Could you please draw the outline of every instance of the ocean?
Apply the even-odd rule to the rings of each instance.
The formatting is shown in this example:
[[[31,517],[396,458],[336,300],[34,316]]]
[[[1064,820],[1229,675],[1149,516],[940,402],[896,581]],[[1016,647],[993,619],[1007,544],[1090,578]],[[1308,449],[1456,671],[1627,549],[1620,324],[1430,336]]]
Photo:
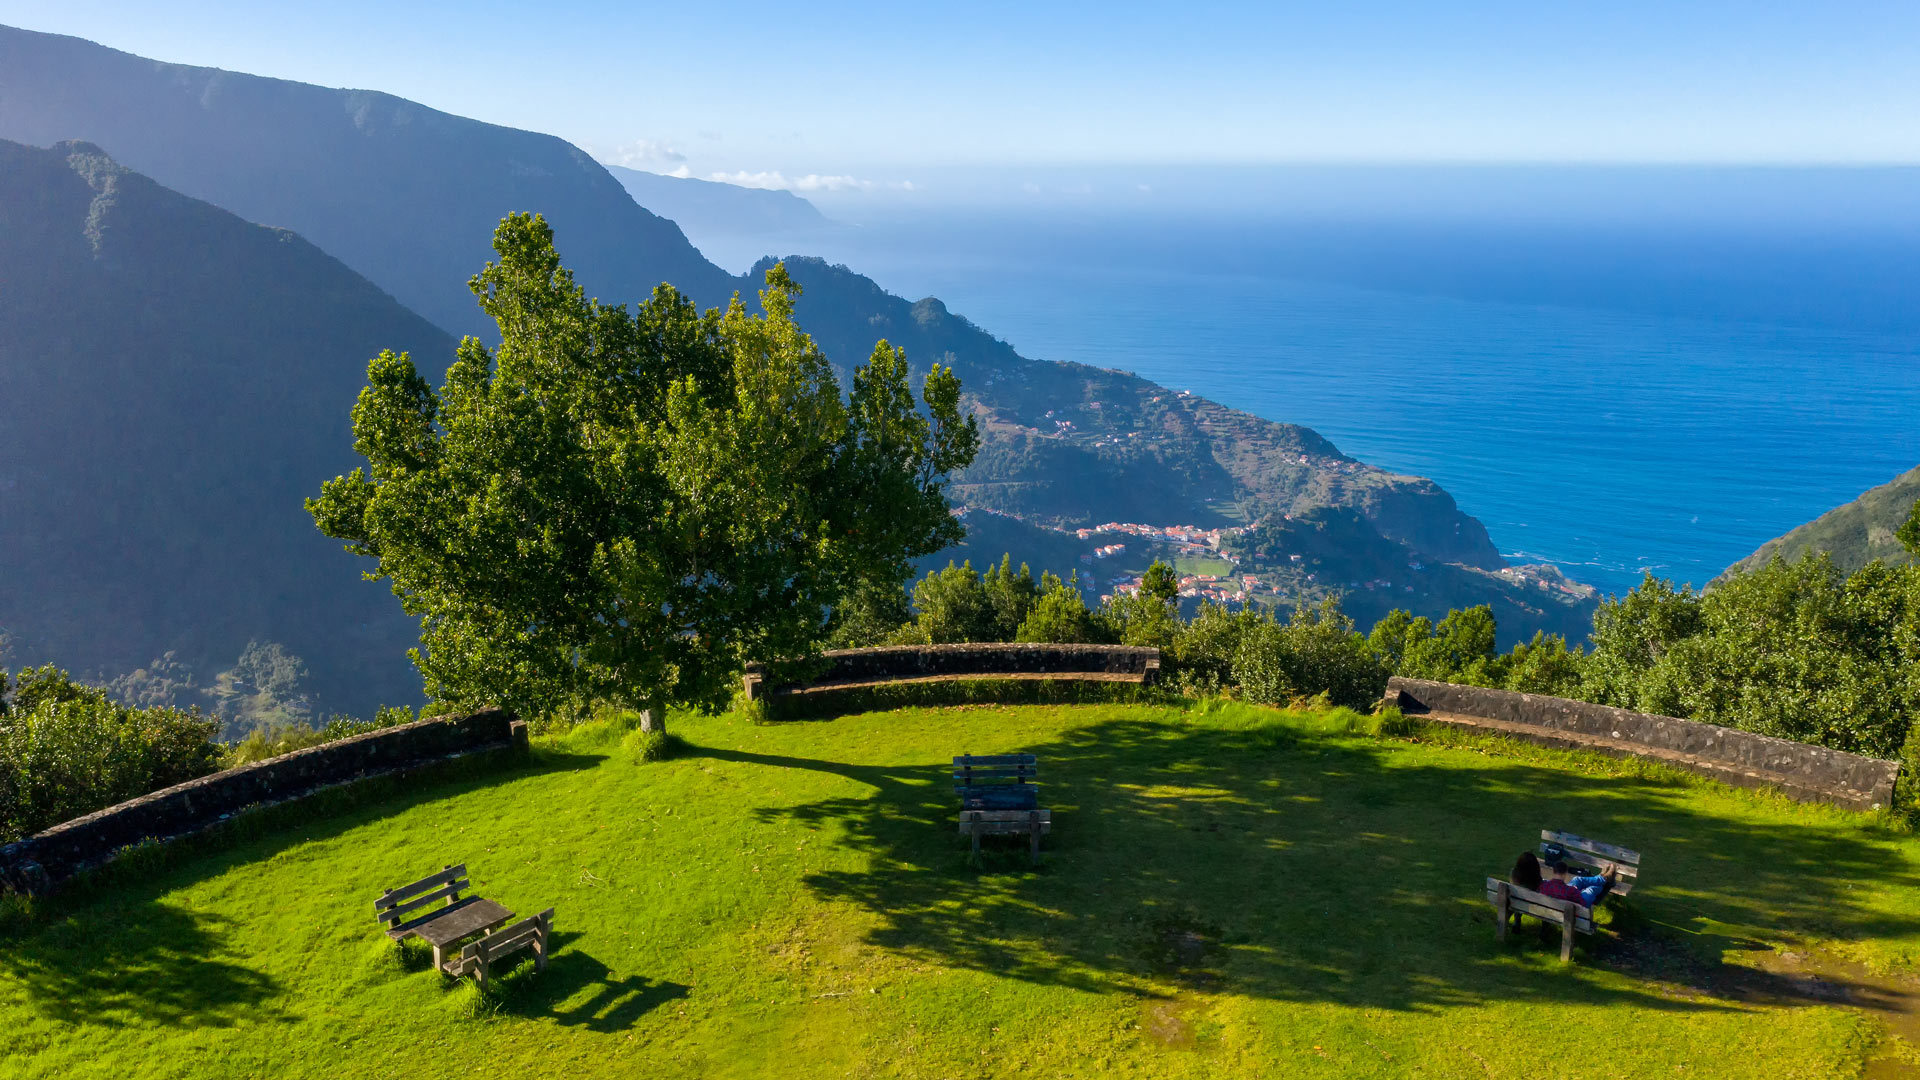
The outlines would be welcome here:
[[[1920,276],[1920,235],[1859,229],[1773,233],[1752,225],[1691,232],[1675,227],[1255,222],[1106,213],[1034,216],[974,211],[913,216],[782,241],[784,250],[844,263],[909,299],[930,294],[1028,356],[1124,369],[1268,418],[1312,427],[1358,460],[1437,480],[1515,562],[1546,562],[1608,593],[1624,592],[1647,574],[1700,585],[1768,540],[1920,463],[1920,309],[1910,291]],[[694,237],[722,265],[743,268],[768,240]]]

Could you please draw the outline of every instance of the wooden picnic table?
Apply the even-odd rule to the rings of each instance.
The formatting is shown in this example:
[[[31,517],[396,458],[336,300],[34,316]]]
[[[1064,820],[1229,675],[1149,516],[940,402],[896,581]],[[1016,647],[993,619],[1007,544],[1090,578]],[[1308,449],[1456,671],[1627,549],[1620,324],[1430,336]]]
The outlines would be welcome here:
[[[435,968],[442,967],[444,947],[462,939],[500,926],[512,920],[514,913],[497,902],[481,898],[472,898],[412,930],[412,934],[432,946]]]

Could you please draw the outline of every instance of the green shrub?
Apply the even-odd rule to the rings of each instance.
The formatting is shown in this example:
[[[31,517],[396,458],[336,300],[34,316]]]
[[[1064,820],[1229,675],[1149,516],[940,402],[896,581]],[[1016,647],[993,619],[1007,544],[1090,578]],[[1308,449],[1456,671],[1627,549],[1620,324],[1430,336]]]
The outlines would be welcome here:
[[[9,687],[4,673],[0,673],[0,840],[11,840],[134,797],[214,771],[220,765],[220,752],[212,740],[219,722],[194,711],[165,707],[137,709],[110,702],[104,691],[72,682],[66,673],[50,666],[23,669]]]
[[[1077,644],[1100,642],[1102,628],[1086,606],[1081,592],[1076,583],[1064,582],[1049,572],[1043,576],[1042,592],[1016,630],[1012,640],[1020,642]]]
[[[1244,639],[1251,628],[1272,624],[1271,617],[1252,608],[1234,612],[1221,605],[1204,602],[1193,620],[1179,628],[1169,654],[1163,656],[1163,667],[1184,693],[1197,696],[1219,694],[1235,683],[1234,667]]]
[[[1332,705],[1369,709],[1383,694],[1388,673],[1364,637],[1357,633],[1334,601],[1329,600],[1314,608],[1300,607],[1287,624],[1259,621],[1245,629],[1233,666],[1233,675],[1247,700],[1284,706],[1299,698],[1324,694]]]
[[[1375,715],[1375,730],[1380,736],[1395,737],[1404,737],[1420,734],[1428,725],[1428,721],[1422,716],[1405,714],[1396,706],[1384,706]]]
[[[684,742],[662,730],[644,730],[635,728],[621,740],[621,753],[634,764],[644,764],[662,760],[675,755],[684,748]]]

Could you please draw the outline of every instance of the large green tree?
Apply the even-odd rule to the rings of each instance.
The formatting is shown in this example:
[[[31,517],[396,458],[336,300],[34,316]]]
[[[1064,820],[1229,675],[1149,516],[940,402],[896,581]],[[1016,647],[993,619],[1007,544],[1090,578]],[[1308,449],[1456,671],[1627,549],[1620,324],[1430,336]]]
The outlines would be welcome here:
[[[414,658],[432,698],[454,704],[504,703],[539,710],[604,700],[641,708],[647,727],[659,724],[667,702],[718,707],[745,659],[801,657],[824,639],[836,605],[864,582],[904,587],[911,559],[950,545],[963,534],[943,495],[946,475],[969,464],[979,443],[975,422],[960,413],[958,378],[934,364],[916,402],[904,353],[880,341],[844,396],[830,363],[792,318],[797,288],[780,265],[768,271],[758,316],[739,303],[703,313],[665,284],[634,312],[588,299],[561,263],[544,219],[517,214],[502,222],[493,241],[498,257],[471,284],[502,337],[497,350],[467,337],[436,392],[405,354],[376,357],[353,414],[355,446],[369,466],[328,482],[308,507],[320,528],[378,564],[368,576],[386,580],[423,627]]]

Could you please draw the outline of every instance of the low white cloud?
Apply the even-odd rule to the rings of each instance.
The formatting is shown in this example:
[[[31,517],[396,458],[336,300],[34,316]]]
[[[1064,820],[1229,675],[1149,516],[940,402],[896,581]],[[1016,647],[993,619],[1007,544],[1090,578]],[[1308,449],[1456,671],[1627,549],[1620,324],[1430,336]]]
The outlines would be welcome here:
[[[673,146],[658,140],[639,139],[616,147],[608,156],[612,163],[631,168],[645,168],[664,164],[683,163],[687,160],[686,155]]]
[[[733,172],[714,172],[709,174],[710,180],[751,188],[800,192],[832,192],[890,190],[911,191],[917,190],[911,181],[878,182],[847,175],[818,174],[814,173],[789,177],[777,170],[755,171],[740,170]]]

